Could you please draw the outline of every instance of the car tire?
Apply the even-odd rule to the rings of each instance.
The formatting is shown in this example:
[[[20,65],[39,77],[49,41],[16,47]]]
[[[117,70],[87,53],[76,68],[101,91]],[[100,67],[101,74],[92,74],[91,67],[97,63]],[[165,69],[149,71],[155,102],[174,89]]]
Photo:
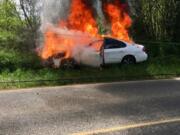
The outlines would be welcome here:
[[[73,59],[64,59],[63,61],[62,59],[61,66],[63,69],[73,69],[77,67],[78,67],[78,66],[77,62]]]
[[[121,63],[124,65],[131,65],[136,63],[136,60],[134,56],[128,55],[129,56],[125,56],[122,61]]]

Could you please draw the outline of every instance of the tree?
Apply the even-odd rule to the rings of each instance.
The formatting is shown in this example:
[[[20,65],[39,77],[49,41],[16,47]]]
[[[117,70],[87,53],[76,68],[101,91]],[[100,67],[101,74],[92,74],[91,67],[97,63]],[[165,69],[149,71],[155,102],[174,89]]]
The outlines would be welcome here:
[[[175,30],[174,35],[175,36],[173,36],[175,41],[180,41],[180,37],[179,39],[180,35],[180,1],[176,1],[177,9],[177,15],[176,20],[176,24],[174,28],[174,32]]]
[[[28,0],[19,0],[18,4],[17,2],[17,0],[1,0],[0,3],[0,43],[1,47],[3,45],[7,47],[22,49],[24,50],[26,47],[26,50],[35,48],[36,41],[39,27],[40,23],[40,16],[39,12],[40,8],[40,4],[37,4],[37,2],[33,0],[34,1]]]
[[[23,14],[22,14],[25,19],[26,23],[28,28],[30,28],[32,32],[35,32],[39,26],[40,21],[40,17],[39,13],[40,13],[39,11],[40,9],[38,5],[38,1],[36,0],[19,0],[20,5],[20,9],[21,9]]]
[[[36,40],[38,35],[38,31],[40,24],[40,16],[41,2],[38,0],[19,0],[20,6],[19,4],[20,9],[20,13],[22,13],[22,18],[23,16],[26,26],[27,27],[23,30],[26,31],[25,36],[26,37],[28,41],[27,41],[30,47],[34,48],[36,47],[35,43],[36,45]],[[29,38],[30,37],[32,38]]]
[[[20,42],[20,39],[19,35],[21,27],[23,26],[23,22],[22,22],[19,14],[17,10],[16,11],[16,6],[14,2],[10,0],[3,0],[1,1],[0,2],[0,32],[0,39],[1,45],[13,47]]]
[[[159,40],[172,40],[173,38],[174,32],[174,28],[177,17],[177,7],[176,0],[137,0],[135,4],[136,12],[135,17],[138,24],[139,22],[140,26],[137,27],[144,27],[139,29],[143,29],[146,33],[147,37],[154,38],[152,39]]]

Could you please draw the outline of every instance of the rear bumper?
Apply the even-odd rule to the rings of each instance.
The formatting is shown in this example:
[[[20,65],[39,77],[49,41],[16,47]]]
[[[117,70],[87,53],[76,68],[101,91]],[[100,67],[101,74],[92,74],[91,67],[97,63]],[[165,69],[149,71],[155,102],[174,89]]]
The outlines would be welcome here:
[[[144,52],[145,53],[138,54],[136,57],[136,61],[137,63],[145,61],[147,61],[148,57],[148,54]]]

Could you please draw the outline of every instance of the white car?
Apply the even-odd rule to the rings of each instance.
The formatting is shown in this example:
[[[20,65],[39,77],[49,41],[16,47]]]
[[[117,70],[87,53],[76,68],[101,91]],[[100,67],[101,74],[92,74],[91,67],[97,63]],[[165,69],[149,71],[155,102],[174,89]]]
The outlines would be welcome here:
[[[133,43],[129,43],[112,38],[104,38],[104,40],[98,40],[90,44],[90,46],[95,46],[93,45],[99,44],[100,41],[102,44],[101,52],[100,54],[103,60],[102,63],[102,65],[109,64],[117,63],[128,64],[133,64],[145,61],[148,59],[148,54],[147,54],[144,46],[142,45],[137,44]]]
[[[93,63],[96,63],[97,62],[99,66],[102,65],[118,63],[125,64],[133,64],[145,61],[148,59],[148,54],[147,54],[144,46],[142,45],[137,44],[133,43],[129,43],[112,38],[107,38],[107,37],[101,40],[97,40],[86,46],[89,47],[95,48],[100,46],[101,48],[96,52],[90,56],[92,58],[91,62]],[[65,53],[63,52],[58,53],[60,54],[55,55],[49,59],[51,64],[55,67],[57,68],[60,66],[67,68],[72,68],[82,63],[86,63],[80,61],[78,62],[73,58],[64,59]]]

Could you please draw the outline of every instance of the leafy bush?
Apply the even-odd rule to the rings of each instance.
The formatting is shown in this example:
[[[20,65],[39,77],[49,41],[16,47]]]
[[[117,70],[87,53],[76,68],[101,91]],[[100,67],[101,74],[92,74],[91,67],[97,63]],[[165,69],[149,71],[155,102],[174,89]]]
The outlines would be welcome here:
[[[0,71],[6,70],[7,69],[11,71],[13,71],[19,68],[24,69],[37,69],[42,68],[40,60],[38,56],[37,55],[37,54],[29,52],[30,53],[24,53],[12,50],[1,50],[0,53]]]
[[[144,45],[145,45],[145,46],[147,49],[148,53],[150,56],[151,57],[159,57],[172,56],[172,55],[176,56],[180,56],[180,43],[176,43],[160,42],[139,42]]]

